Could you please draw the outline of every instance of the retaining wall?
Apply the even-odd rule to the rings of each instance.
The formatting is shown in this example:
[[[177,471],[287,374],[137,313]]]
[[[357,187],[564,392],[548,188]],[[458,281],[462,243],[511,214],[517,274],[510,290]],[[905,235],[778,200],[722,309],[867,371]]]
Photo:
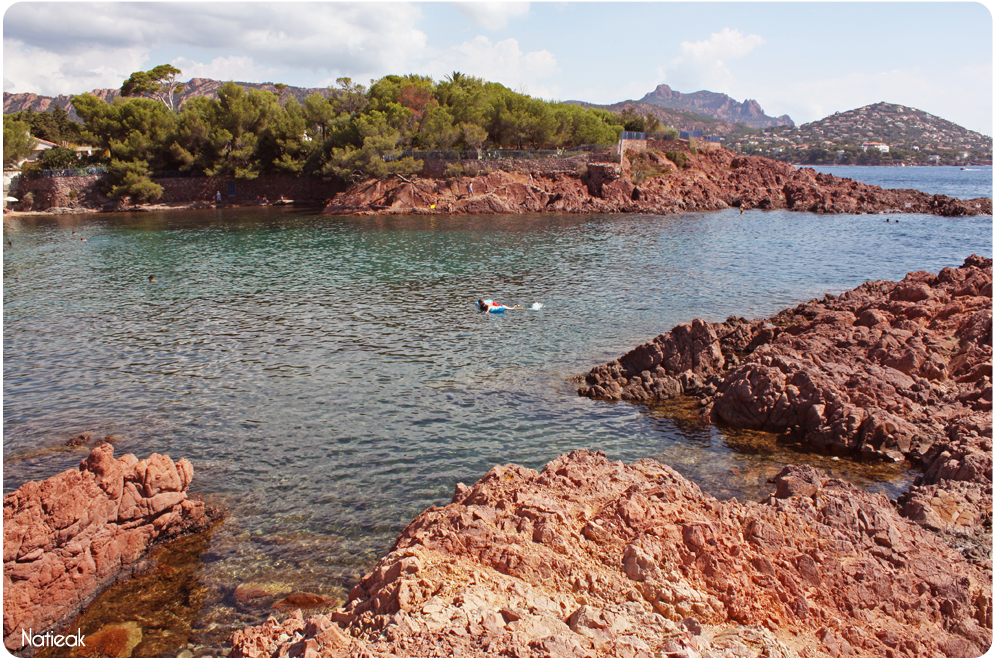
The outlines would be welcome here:
[[[151,180],[163,187],[163,194],[158,203],[212,202],[217,192],[221,193],[223,204],[250,204],[263,197],[270,201],[285,199],[322,203],[334,197],[342,189],[338,182],[286,174],[271,174],[248,180],[241,180],[221,177],[155,178]],[[24,196],[32,192],[31,210],[41,211],[56,208],[98,208],[116,202],[104,194],[107,188],[102,175],[58,176],[19,181],[18,210],[30,210]],[[564,158],[536,159],[484,159],[452,160],[426,159],[420,176],[440,179],[450,165],[458,162],[470,171],[500,170],[538,175],[548,173],[580,173],[590,162],[613,162],[611,151]]]

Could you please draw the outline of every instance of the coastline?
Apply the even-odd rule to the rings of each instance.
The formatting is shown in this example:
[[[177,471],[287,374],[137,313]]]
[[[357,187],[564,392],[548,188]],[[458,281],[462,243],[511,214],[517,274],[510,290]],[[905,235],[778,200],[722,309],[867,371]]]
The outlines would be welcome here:
[[[578,164],[575,171],[500,170],[491,173],[447,179],[394,177],[357,183],[332,199],[324,213],[338,215],[513,214],[531,212],[668,214],[693,211],[712,211],[730,208],[825,213],[876,214],[926,213],[944,216],[992,215],[992,199],[984,197],[968,200],[924,193],[910,189],[890,190],[760,157],[741,156],[719,147],[693,147],[685,141],[623,141],[619,157],[599,156]]]
[[[992,403],[981,403],[991,388],[991,337],[980,315],[992,313],[992,260],[972,256],[958,269],[945,268],[937,275],[916,271],[899,283],[867,284],[838,298],[804,304],[776,316],[782,330],[735,321],[721,336],[697,319],[613,361],[622,373],[592,371],[587,380],[591,395],[602,376],[617,377],[633,394],[601,397],[645,401],[660,399],[649,365],[660,369],[661,387],[697,397],[734,397],[747,406],[768,399],[772,385],[751,386],[748,393],[732,378],[746,378],[753,363],[780,357],[779,347],[790,335],[821,346],[846,325],[891,334],[897,325],[910,345],[921,344],[912,327],[950,318],[964,342],[950,367],[955,379],[934,364],[912,371],[932,378],[939,403],[955,403],[935,431],[920,415],[893,419],[874,447],[858,447],[861,457],[906,453],[925,473],[897,503],[830,478],[807,466],[788,466],[775,477],[776,491],[759,503],[714,499],[665,465],[647,459],[628,465],[582,450],[562,455],[537,472],[514,465],[496,466],[471,487],[458,483],[450,505],[428,508],[399,535],[392,551],[351,592],[348,604],[330,614],[305,617],[302,611],[233,633],[231,655],[243,657],[951,657],[983,655],[992,644]],[[792,411],[791,431],[812,427],[812,410]],[[881,318],[880,293],[900,305],[895,322]],[[851,455],[851,447],[814,441],[829,454]],[[929,442],[905,430],[911,424],[929,431]],[[701,381],[730,365],[720,383]],[[931,397],[914,395],[913,405],[933,404]],[[706,418],[720,412],[703,398]],[[846,306],[862,316],[835,317]],[[938,391],[950,382],[959,390]]]
[[[992,312],[991,260],[971,256],[964,266],[933,274],[917,271],[898,283],[883,281],[791,308],[765,323],[730,322],[730,335],[671,335],[705,352],[685,355],[702,366],[671,369],[670,377],[708,409],[710,397],[742,396],[737,379],[753,377],[751,364],[780,357],[783,337],[834,341],[830,349],[850,352],[839,332],[879,331],[886,340],[903,337],[891,359],[917,365],[910,372],[927,375],[933,391],[907,385],[911,403],[940,411],[953,403],[941,441],[910,436],[907,454],[925,471],[922,481],[896,503],[804,467],[788,467],[773,479],[777,489],[759,504],[708,496],[669,467],[647,460],[626,465],[590,451],[564,454],[537,472],[514,465],[497,466],[471,487],[459,483],[449,506],[428,508],[399,535],[393,549],[353,590],[345,607],[306,619],[301,609],[233,634],[231,655],[416,656],[762,656],[976,656],[992,641],[991,555],[982,528],[991,525],[991,402],[990,340],[978,314]],[[934,342],[918,329],[936,322],[932,330],[966,339],[944,371],[931,354],[923,362],[915,355]],[[925,421],[902,422],[896,414],[873,453],[902,451],[908,422],[927,431]],[[103,470],[136,463],[94,450],[94,466]],[[637,366],[624,386],[649,389],[654,374]],[[190,480],[190,464],[178,463],[178,480],[161,487],[171,489]],[[622,359],[653,358],[647,343]],[[767,398],[771,384],[752,388],[749,396]],[[681,331],[706,333],[711,325],[693,323]],[[810,410],[792,426],[811,427]],[[720,385],[712,379],[717,369],[726,371]]]
[[[442,163],[427,167],[419,176],[365,180],[342,187],[309,178],[295,179],[273,176],[240,182],[240,197],[228,200],[221,208],[257,206],[258,198],[298,206],[324,206],[325,215],[411,215],[557,213],[630,213],[665,214],[730,208],[825,213],[880,214],[925,213],[946,216],[992,215],[992,199],[984,197],[966,200],[907,189],[887,189],[766,158],[738,155],[725,149],[703,145],[694,149],[687,141],[624,141],[619,154],[601,153],[550,160],[460,160],[467,176],[445,177]],[[163,211],[216,208],[211,194],[226,186],[226,179],[211,178],[163,179],[176,189],[169,202],[126,205],[100,194],[99,179],[92,176],[78,183],[79,177],[53,178],[31,181],[49,207],[43,211],[9,212],[4,215],[53,215]],[[74,199],[66,194],[73,192],[68,181],[80,190]],[[299,192],[288,200],[277,192]]]

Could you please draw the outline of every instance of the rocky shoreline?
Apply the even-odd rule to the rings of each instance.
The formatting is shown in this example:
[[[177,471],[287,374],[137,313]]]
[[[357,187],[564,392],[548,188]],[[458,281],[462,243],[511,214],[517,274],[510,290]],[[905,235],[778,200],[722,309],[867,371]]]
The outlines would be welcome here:
[[[331,200],[323,212],[333,215],[374,215],[505,214],[550,212],[573,213],[633,213],[666,214],[694,211],[711,211],[729,208],[794,211],[820,213],[885,214],[921,213],[948,216],[992,215],[992,199],[960,200],[942,195],[931,195],[910,189],[890,190],[760,157],[741,156],[721,148],[692,151],[686,142],[658,142],[663,150],[626,151],[619,161],[578,162],[574,170],[497,170],[492,173],[446,179],[393,177],[357,183]]]
[[[973,255],[958,269],[947,267],[935,274],[917,270],[899,282],[873,281],[838,296],[831,295],[787,310],[767,320],[749,321],[734,317],[722,323],[694,322],[683,324],[611,362],[590,370],[578,392],[591,398],[645,402],[663,401],[682,394],[700,398],[702,418],[731,426],[785,432],[820,453],[897,461],[905,458],[924,472],[922,479],[899,500],[906,516],[961,543],[972,558],[991,559],[992,455],[992,260]]]
[[[300,611],[233,634],[231,657],[261,657],[971,657],[985,654],[992,642],[992,583],[989,572],[965,560],[939,537],[899,515],[888,499],[818,475],[814,469],[788,467],[776,478],[777,490],[761,504],[719,500],[707,495],[668,467],[646,459],[629,466],[583,450],[558,457],[538,473],[515,465],[497,466],[471,488],[459,485],[449,506],[429,508],[403,531],[393,549],[351,593],[349,605],[332,613],[304,618]]]
[[[719,500],[704,493],[667,466],[646,459],[631,465],[608,461],[602,452],[576,451],[560,457],[537,472],[513,465],[495,467],[471,488],[458,484],[451,505],[427,509],[402,532],[391,551],[351,592],[348,604],[332,613],[305,617],[299,612],[233,633],[231,656],[377,657],[587,657],[976,657],[992,645],[992,260],[972,255],[959,269],[912,273],[899,283],[880,281],[792,308],[767,321],[730,320],[713,325],[697,319],[589,372],[579,393],[593,398],[653,403],[683,394],[699,397],[703,417],[739,426],[785,431],[826,454],[897,460],[906,457],[924,474],[896,503],[805,467],[788,466],[775,477],[776,490],[760,503]]]
[[[955,216],[992,215],[991,198],[964,200],[907,189],[889,190],[758,156],[742,156],[725,149],[701,143],[695,150],[687,141],[664,141],[622,148],[624,154],[616,158],[607,152],[549,160],[460,160],[465,176],[445,177],[443,169],[428,169],[419,176],[363,180],[340,192],[340,186],[318,180],[299,188],[300,193],[281,203],[321,208],[330,215],[402,215],[558,213],[631,213],[664,214],[732,208],[768,210],[784,209],[801,212],[897,215],[915,213]],[[120,212],[145,212],[215,208],[210,196],[222,185],[211,179],[204,179],[202,199],[179,193],[159,203],[126,205],[99,193],[96,180],[85,187],[87,195],[71,198],[49,194],[44,199],[50,203],[43,211],[4,212],[13,215],[60,215]],[[224,208],[253,206],[261,195],[275,202],[273,191],[290,190],[290,182],[268,186],[265,177],[240,185],[247,192],[238,200],[227,200]]]
[[[131,454],[114,459],[113,437],[90,442],[89,434],[74,439],[94,448],[88,457],[82,460],[78,470],[68,470],[41,482],[30,482],[3,497],[4,646],[17,655],[33,655],[34,648],[22,646],[22,631],[40,635],[65,629],[103,590],[152,566],[143,558],[158,544],[210,528],[219,512],[186,495],[193,475],[193,465],[184,458],[175,463],[167,456],[154,454],[141,461]]]
[[[458,483],[450,505],[428,508],[402,531],[391,551],[354,587],[344,608],[307,617],[300,611],[315,601],[286,598],[289,615],[232,633],[228,654],[235,657],[977,657],[992,645],[992,259],[971,255],[961,267],[909,273],[901,282],[875,281],[788,309],[765,321],[687,322],[579,378],[582,397],[647,403],[696,398],[702,419],[741,428],[776,431],[826,455],[909,462],[923,472],[914,485],[894,502],[804,466],[787,466],[774,477],[775,491],[758,503],[713,498],[664,464],[646,459],[627,466],[585,449],[562,455],[538,472],[515,465],[496,466],[471,487]],[[194,467],[155,453],[141,462],[133,454],[114,458],[113,438],[93,441],[79,439],[93,450],[77,469],[25,485],[4,497],[4,639],[7,649],[24,656],[20,630],[60,631],[105,588],[151,567],[145,556],[156,544],[208,528],[218,514],[186,495]],[[101,640],[128,654],[133,624],[104,630],[123,635]]]

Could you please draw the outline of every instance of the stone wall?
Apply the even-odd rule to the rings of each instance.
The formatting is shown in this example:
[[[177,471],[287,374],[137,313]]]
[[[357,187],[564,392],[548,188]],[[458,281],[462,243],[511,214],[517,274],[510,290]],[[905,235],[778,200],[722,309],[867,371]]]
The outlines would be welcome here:
[[[151,179],[165,189],[159,203],[182,203],[212,200],[217,192],[222,193],[224,204],[250,204],[262,196],[272,202],[280,199],[313,200],[320,204],[338,193],[338,182],[283,174],[261,176],[253,181],[218,177],[158,178]],[[104,194],[107,188],[102,175],[39,178],[20,182],[17,196],[21,201],[15,204],[16,209],[41,211],[57,208],[98,208],[115,202]],[[233,195],[229,195],[231,183]]]
[[[166,203],[201,201],[211,201],[217,192],[222,194],[224,203],[252,203],[262,196],[272,202],[280,199],[303,200],[314,200],[321,202],[333,197],[339,190],[337,182],[305,177],[298,177],[286,174],[263,175],[253,180],[242,180],[219,177],[204,177],[152,179],[165,189],[160,201]],[[233,194],[229,195],[231,185]]]
[[[322,203],[336,196],[342,189],[338,181],[282,174],[271,174],[248,180],[218,177],[153,178],[165,190],[158,203],[211,202],[217,192],[222,194],[224,204],[252,204],[261,196],[271,202],[281,199]],[[14,206],[19,210],[43,211],[55,208],[97,208],[116,203],[105,195],[107,188],[101,175],[42,178],[20,182],[17,198],[23,200]],[[432,159],[424,160],[424,167],[419,175],[430,178],[441,178],[449,166],[457,162],[467,169],[467,174],[500,171],[538,175],[560,173],[577,174],[586,170],[588,162],[617,162],[610,151],[563,158],[537,159],[484,159],[452,160]]]
[[[19,180],[16,197],[21,201],[14,204],[15,210],[33,210],[40,211],[58,207],[71,207],[85,201],[95,203],[100,200],[110,201],[103,194],[101,183],[103,175],[84,175],[82,176],[41,178],[30,180]]]

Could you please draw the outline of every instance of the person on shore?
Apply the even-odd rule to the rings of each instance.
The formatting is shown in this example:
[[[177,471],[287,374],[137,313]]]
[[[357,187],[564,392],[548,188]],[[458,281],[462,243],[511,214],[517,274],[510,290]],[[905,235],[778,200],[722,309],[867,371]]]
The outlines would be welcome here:
[[[221,191],[217,191],[217,192],[214,198],[216,205],[220,204],[222,200]]]

